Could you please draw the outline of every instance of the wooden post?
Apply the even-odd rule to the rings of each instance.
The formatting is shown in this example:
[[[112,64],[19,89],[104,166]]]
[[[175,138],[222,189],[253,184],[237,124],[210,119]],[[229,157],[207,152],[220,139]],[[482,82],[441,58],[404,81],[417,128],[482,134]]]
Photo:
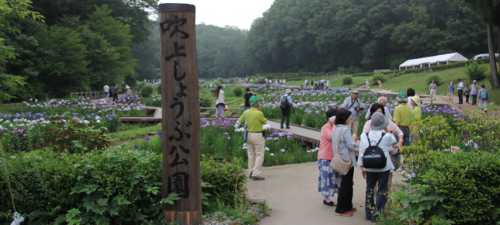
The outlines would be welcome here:
[[[159,6],[160,16],[161,42],[162,106],[163,104],[162,119],[163,181],[163,196],[167,196],[172,193],[176,193],[180,199],[172,206],[167,207],[164,212],[167,222],[173,222],[184,225],[196,225],[201,224],[201,188],[200,165],[200,138],[199,134],[200,129],[197,64],[196,59],[195,6],[186,4],[162,4]]]

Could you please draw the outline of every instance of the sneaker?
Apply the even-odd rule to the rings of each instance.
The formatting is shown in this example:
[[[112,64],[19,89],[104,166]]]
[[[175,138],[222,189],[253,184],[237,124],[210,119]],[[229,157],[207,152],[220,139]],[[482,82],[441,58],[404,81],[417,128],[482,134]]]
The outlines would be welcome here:
[[[255,181],[261,181],[265,180],[265,178],[261,176],[251,176],[250,178]]]

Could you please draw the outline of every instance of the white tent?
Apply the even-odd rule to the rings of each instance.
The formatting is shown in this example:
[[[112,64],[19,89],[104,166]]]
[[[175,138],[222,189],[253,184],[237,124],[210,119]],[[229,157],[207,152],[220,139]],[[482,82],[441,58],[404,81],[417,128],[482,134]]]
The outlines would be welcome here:
[[[489,60],[489,54],[487,53],[482,53],[484,54],[479,54],[473,57],[473,60]],[[500,58],[500,54],[499,53],[495,53],[495,57],[498,58]]]
[[[430,68],[435,65],[454,63],[452,62],[464,62],[468,61],[468,59],[464,57],[464,56],[457,52],[453,53],[452,53],[434,56],[420,58],[407,60],[399,66],[399,70],[420,69]]]

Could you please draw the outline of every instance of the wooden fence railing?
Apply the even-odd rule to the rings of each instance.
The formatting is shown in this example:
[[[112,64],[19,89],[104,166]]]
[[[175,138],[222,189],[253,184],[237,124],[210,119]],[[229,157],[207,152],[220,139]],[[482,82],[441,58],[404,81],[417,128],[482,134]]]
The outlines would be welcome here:
[[[82,98],[97,99],[106,97],[104,92],[102,91],[87,91],[85,92],[71,92],[70,95],[73,98]]]

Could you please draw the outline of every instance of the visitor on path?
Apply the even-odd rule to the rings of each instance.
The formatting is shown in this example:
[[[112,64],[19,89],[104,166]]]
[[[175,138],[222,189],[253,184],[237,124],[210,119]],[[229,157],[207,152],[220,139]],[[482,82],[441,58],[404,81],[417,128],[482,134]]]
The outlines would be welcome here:
[[[323,198],[323,204],[329,206],[334,206],[334,196],[337,191],[336,174],[333,170],[331,166],[331,160],[333,159],[332,136],[335,129],[335,121],[336,109],[330,108],[326,113],[327,121],[321,128],[319,149],[318,154],[318,162],[317,162],[319,170],[318,186],[318,190],[321,194]]]
[[[291,96],[291,90],[289,89],[287,89],[285,94],[280,98],[280,108],[282,113],[281,124],[281,129],[284,129],[284,125],[286,125],[286,129],[290,129],[290,117],[293,107],[293,100]]]
[[[218,86],[215,92],[216,100],[215,106],[216,108],[216,118],[220,119],[223,118],[224,118],[224,113],[226,105],[225,106],[224,91],[222,86]]]
[[[375,222],[378,217],[383,214],[388,195],[389,182],[391,171],[395,169],[390,156],[394,150],[392,146],[397,143],[394,135],[385,132],[389,124],[389,122],[385,116],[379,112],[375,112],[371,118],[371,128],[369,132],[361,134],[360,150],[360,154],[358,158],[358,165],[363,171],[363,173],[366,178],[366,188],[365,215],[367,220]],[[373,165],[374,161],[372,157],[368,156],[381,156],[377,162],[383,162],[379,165]],[[375,186],[377,186],[376,202],[375,200]],[[366,163],[370,161],[373,163]]]
[[[103,90],[106,98],[109,98],[110,96],[110,88],[106,83],[103,87]]]
[[[111,88],[111,92],[112,98],[113,103],[116,103],[118,100],[118,94],[119,88],[116,84]]]
[[[403,132],[404,133],[403,146],[407,146],[411,144],[410,127],[414,119],[412,109],[411,110],[407,103],[407,98],[400,98],[399,101],[399,105],[395,108],[393,117],[394,121]]]
[[[465,103],[470,104],[470,100],[469,102],[470,97],[470,93],[469,84],[468,86],[467,82],[465,82],[464,87],[464,93],[465,99]]]
[[[450,83],[448,87],[448,91],[449,101],[453,102],[454,92],[455,88],[454,81],[450,81]]]
[[[482,111],[487,112],[487,107],[489,96],[488,92],[484,84],[483,85],[482,83],[481,88],[479,91],[479,107]]]
[[[476,80],[473,80],[472,84],[470,86],[470,94],[472,98],[472,105],[476,105],[477,103],[478,89],[478,85]]]
[[[356,154],[358,150],[358,143],[354,141],[352,135],[350,127],[347,125],[351,124],[352,119],[351,112],[343,108],[337,110],[335,122],[335,129],[332,136],[332,146],[334,154],[334,159],[339,156],[336,160],[340,160],[351,168],[348,171],[345,175],[339,174],[337,182],[340,186],[338,190],[337,205],[335,212],[340,216],[352,217],[355,210],[352,203],[353,197],[353,183],[354,167],[356,163]],[[337,163],[333,159],[332,164]],[[335,165],[331,165],[335,168]]]
[[[264,124],[268,123],[264,115],[260,110],[259,98],[254,95],[249,100],[252,107],[243,113],[239,119],[239,124],[245,124],[247,128],[248,133],[247,142],[248,170],[249,178],[253,180],[264,180],[265,178],[261,176],[265,153],[265,140],[263,132],[264,132]]]
[[[431,84],[429,86],[429,90],[430,94],[429,92],[431,99],[431,103],[432,105],[434,101],[437,94],[437,88],[438,88],[437,84],[435,80],[432,80]]]
[[[462,80],[460,79],[457,85],[457,91],[459,103],[457,104],[462,105],[463,103],[463,94],[464,84]]]
[[[129,85],[125,85],[126,93],[127,96],[132,96],[133,92],[132,94],[132,90],[130,86]]]
[[[353,118],[349,121],[352,123],[348,124],[349,125],[351,129],[352,134],[357,135],[358,135],[358,127],[359,117],[360,113],[364,110],[363,104],[360,102],[359,97],[359,92],[357,91],[352,91],[351,93],[351,97],[347,97],[344,101],[341,107],[346,109],[351,112],[351,117]]]
[[[371,111],[372,107],[376,104],[379,104],[383,106],[385,113],[386,117],[391,121],[392,121],[392,115],[390,109],[387,105],[388,101],[387,97],[383,96],[381,96],[377,99],[377,103],[371,105],[369,109],[368,108],[367,112],[365,116],[366,121],[367,120],[369,119],[371,115]]]
[[[400,165],[400,154],[399,150],[401,150],[404,144],[404,133],[392,120],[388,119],[388,125],[385,131],[392,134],[397,138],[398,142],[398,146],[397,151],[393,152],[393,154],[391,154],[391,158],[395,167],[395,169],[398,169]],[[365,122],[363,129],[363,133],[366,133],[370,132],[371,128],[371,118],[376,112],[384,114],[387,118],[387,112],[384,106],[380,104],[374,104],[370,110],[370,115],[369,119]]]
[[[250,108],[251,107],[250,100],[251,97],[254,96],[254,93],[252,93],[250,88],[246,88],[246,92],[244,96],[244,109],[246,110]]]

